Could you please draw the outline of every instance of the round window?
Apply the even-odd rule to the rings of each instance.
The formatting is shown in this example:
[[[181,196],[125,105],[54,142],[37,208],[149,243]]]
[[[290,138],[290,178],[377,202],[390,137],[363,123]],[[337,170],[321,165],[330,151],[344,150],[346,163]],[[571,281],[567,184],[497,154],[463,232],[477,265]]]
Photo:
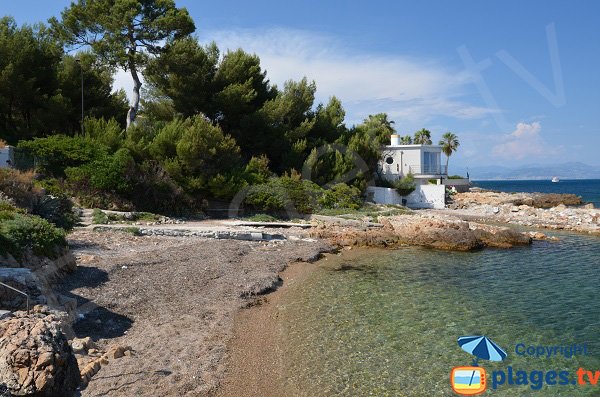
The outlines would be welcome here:
[[[385,161],[386,161],[387,164],[393,164],[394,160],[393,157],[387,157]]]

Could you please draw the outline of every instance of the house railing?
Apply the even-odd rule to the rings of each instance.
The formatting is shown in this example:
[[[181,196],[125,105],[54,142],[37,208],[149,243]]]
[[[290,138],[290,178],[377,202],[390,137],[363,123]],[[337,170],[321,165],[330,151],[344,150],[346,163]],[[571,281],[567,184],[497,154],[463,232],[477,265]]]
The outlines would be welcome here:
[[[447,175],[447,167],[444,165],[425,165],[423,168],[419,165],[410,165],[409,168],[409,173],[416,175]]]

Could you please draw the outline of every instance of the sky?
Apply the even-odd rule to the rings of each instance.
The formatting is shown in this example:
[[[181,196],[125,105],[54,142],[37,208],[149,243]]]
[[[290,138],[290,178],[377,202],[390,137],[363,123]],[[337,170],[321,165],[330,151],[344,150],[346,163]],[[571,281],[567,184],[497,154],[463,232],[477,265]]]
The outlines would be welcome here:
[[[305,77],[317,83],[317,101],[326,103],[333,94],[341,100],[346,110],[346,124],[358,124],[370,114],[386,112],[399,133],[405,135],[424,127],[430,130],[435,142],[448,130],[459,136],[461,147],[451,160],[451,167],[463,170],[469,167],[500,165],[511,167],[577,161],[600,166],[600,2],[591,0],[557,1],[472,0],[450,1],[437,0],[409,1],[376,0],[364,1],[304,0],[300,2],[222,0],[218,1],[176,0],[178,6],[187,8],[196,25],[195,34],[202,43],[215,41],[221,50],[241,48],[258,55],[270,81],[281,87],[286,80]],[[71,2],[63,0],[0,0],[1,14],[13,16],[19,24],[43,21],[59,14]],[[124,72],[116,75],[115,86],[131,89],[130,77]]]

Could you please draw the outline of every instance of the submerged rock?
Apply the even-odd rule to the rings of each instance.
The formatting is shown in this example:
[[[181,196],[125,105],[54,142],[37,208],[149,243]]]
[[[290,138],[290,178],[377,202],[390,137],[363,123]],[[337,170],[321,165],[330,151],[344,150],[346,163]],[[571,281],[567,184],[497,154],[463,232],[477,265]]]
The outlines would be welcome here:
[[[11,317],[0,321],[0,381],[12,395],[44,397],[57,396],[72,396],[79,384],[79,371],[75,357],[61,329],[58,317],[37,306],[29,316],[26,312],[17,312]]]

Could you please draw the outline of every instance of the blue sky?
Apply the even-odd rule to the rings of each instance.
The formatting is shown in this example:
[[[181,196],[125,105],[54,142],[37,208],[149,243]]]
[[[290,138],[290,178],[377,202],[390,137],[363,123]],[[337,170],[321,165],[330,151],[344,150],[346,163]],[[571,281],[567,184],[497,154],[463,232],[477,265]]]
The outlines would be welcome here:
[[[458,168],[497,164],[508,166],[576,161],[600,166],[600,1],[576,1],[386,1],[372,0],[368,2],[317,1],[288,2],[257,0],[251,2],[222,0],[218,2],[179,0],[176,4],[187,8],[196,22],[196,34],[202,42],[216,41],[221,49],[241,47],[259,55],[271,81],[281,86],[285,80],[307,77],[316,81],[319,101],[327,101],[332,94],[338,96],[346,107],[348,124],[356,123],[371,113],[387,112],[401,134],[411,133],[422,127],[430,128],[436,141],[444,131],[454,131],[461,140],[461,148],[450,162]],[[71,2],[62,0],[0,0],[3,15],[14,15],[18,23],[33,23],[57,14]],[[116,79],[117,86],[130,87],[129,77],[121,72]]]

